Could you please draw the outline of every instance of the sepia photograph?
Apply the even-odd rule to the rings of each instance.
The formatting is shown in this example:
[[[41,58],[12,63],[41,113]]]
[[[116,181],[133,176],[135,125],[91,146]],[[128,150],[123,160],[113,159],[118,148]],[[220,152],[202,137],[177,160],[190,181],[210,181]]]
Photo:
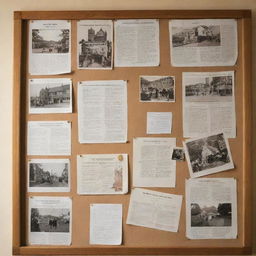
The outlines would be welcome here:
[[[194,79],[193,83],[185,85],[185,101],[188,102],[231,102],[233,99],[233,80],[232,76],[217,76],[215,77],[198,77]]]
[[[30,224],[31,232],[54,232],[69,233],[70,231],[70,209],[66,208],[31,208],[30,219],[31,223]]]
[[[172,46],[175,47],[202,47],[221,46],[220,25],[197,25],[199,26],[187,27],[172,27]]]
[[[198,203],[191,203],[191,227],[231,227],[232,225],[232,210],[231,203],[213,203],[207,202],[203,203],[202,202]]]
[[[175,102],[175,82],[174,77],[170,76],[140,76],[140,101],[143,102]]]
[[[54,54],[69,53],[69,49],[70,31],[69,29],[32,29],[32,53],[45,54]]]
[[[79,68],[84,69],[112,69],[112,64],[113,38],[113,28],[112,21],[94,21],[78,21],[78,58]]]
[[[172,160],[183,161],[185,160],[185,153],[183,148],[179,148],[177,147],[173,149],[172,158],[171,158]]]

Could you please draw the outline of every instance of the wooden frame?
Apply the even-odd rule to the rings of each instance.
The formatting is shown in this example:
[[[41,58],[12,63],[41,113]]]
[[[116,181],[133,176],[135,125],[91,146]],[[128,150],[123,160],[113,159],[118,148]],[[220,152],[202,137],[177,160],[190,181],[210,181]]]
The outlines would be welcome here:
[[[21,11],[14,13],[14,83],[13,106],[13,255],[39,255],[48,254],[58,255],[111,254],[207,254],[250,254],[252,243],[251,231],[252,227],[252,161],[251,157],[252,139],[251,60],[251,10],[152,10],[148,11],[134,10],[127,11]],[[30,194],[26,192],[26,123],[28,119],[26,97],[26,89],[28,76],[27,24],[29,20],[38,19],[62,19],[69,20],[92,19],[130,19],[133,18],[156,18],[160,20],[198,18],[228,18],[239,19],[239,55],[237,64],[233,67],[181,68],[170,67],[170,72],[193,71],[213,71],[236,70],[239,82],[235,83],[240,89],[240,95],[236,95],[236,104],[240,104],[239,114],[242,119],[237,119],[237,124],[242,132],[239,147],[234,143],[232,150],[242,155],[242,163],[241,170],[233,173],[238,180],[239,202],[239,214],[238,239],[234,241],[196,241],[179,241],[174,245],[171,241],[169,245],[155,245],[143,244],[126,245],[124,233],[124,244],[120,246],[100,246],[78,245],[74,244],[70,246],[28,246],[26,241],[27,223],[27,199]],[[184,208],[180,221],[185,223]],[[77,196],[74,188],[69,196]],[[73,121],[75,112],[68,117]],[[63,77],[71,77],[75,74],[65,75]],[[72,71],[77,68],[73,64]],[[122,202],[119,196],[118,201]],[[72,55],[75,55],[72,49]],[[74,33],[72,37],[76,37]]]

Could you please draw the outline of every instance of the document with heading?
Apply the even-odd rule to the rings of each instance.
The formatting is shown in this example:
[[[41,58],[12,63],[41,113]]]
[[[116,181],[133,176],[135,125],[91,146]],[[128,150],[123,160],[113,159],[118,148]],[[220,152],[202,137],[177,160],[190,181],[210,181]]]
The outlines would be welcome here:
[[[147,112],[147,134],[170,134],[172,129],[172,113],[170,112]]]
[[[132,67],[155,66],[159,66],[160,62],[159,37],[159,21],[155,19],[139,19],[135,20],[129,19],[131,20],[119,20],[115,21],[114,25],[115,31],[115,63],[114,61],[116,67]]]
[[[109,80],[107,81],[87,81],[79,82],[78,87],[78,127],[79,143],[126,143],[127,139],[127,82],[122,80]]]
[[[85,155],[77,155],[77,194],[124,194],[128,192],[128,154],[87,154]]]
[[[29,217],[28,221],[29,239],[29,245],[71,245],[72,231],[72,202],[71,198],[67,197],[29,197]]]
[[[180,216],[182,201],[182,195],[177,195],[165,193],[158,192],[150,190],[136,188],[132,190],[128,212],[127,223],[128,224],[150,228],[157,229],[165,231],[173,232],[177,232],[178,230]]]
[[[149,137],[145,138],[134,138],[133,143],[133,187],[175,187],[176,179],[176,161],[172,160],[171,157],[173,150],[176,146],[176,138],[165,138]]]
[[[71,155],[71,123],[68,121],[28,121],[28,132],[27,143],[28,147],[27,152],[28,155]]]
[[[237,21],[233,19],[187,19],[185,20],[173,20],[169,21],[170,50],[171,56],[171,64],[176,67],[195,66],[231,66],[235,65],[238,56]]]
[[[90,244],[113,245],[121,245],[122,241],[122,204],[91,204],[90,207]]]
[[[233,178],[201,178],[199,179],[192,179],[186,180],[186,236],[190,239],[237,239],[237,193],[236,180]]]
[[[69,73],[71,72],[71,22],[67,20],[31,20],[29,24],[29,73],[32,75],[51,75]]]

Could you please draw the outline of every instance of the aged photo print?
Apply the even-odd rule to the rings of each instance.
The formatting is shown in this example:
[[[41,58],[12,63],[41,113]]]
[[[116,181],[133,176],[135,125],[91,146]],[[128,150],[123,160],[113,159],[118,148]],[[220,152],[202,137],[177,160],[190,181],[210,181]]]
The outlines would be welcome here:
[[[175,148],[173,148],[172,156],[171,158],[172,160],[183,161],[185,160],[185,153],[183,148],[177,147]]]

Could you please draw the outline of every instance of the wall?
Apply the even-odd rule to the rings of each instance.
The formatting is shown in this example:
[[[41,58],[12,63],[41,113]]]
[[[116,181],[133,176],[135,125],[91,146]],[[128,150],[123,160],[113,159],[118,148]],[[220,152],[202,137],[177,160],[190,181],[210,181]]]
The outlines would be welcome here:
[[[0,122],[1,126],[0,133],[0,163],[2,163],[0,169],[0,256],[11,256],[12,216],[12,105],[13,49],[13,11],[24,10],[108,10],[148,9],[252,9],[253,15],[253,45],[256,46],[256,0],[161,0],[157,1],[153,0],[131,0],[127,1],[115,0],[48,0],[0,0],[0,59],[2,59],[0,66]],[[256,51],[253,49],[253,70],[255,70],[256,58]],[[253,88],[256,84],[256,72],[253,73]],[[255,88],[253,94],[256,100]],[[254,203],[254,211],[256,207],[256,203]],[[254,234],[254,241],[256,241],[256,237]],[[253,229],[256,230],[256,224]],[[256,195],[256,187],[254,192]]]

